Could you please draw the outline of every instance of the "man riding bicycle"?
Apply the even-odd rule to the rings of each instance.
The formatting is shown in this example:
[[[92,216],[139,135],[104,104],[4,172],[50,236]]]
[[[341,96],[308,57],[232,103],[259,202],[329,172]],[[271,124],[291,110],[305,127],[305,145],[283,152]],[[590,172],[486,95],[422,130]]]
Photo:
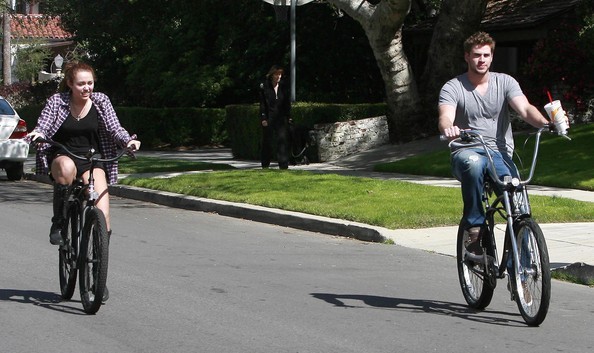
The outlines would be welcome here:
[[[467,72],[448,81],[441,89],[438,106],[439,112],[438,127],[442,135],[451,140],[459,136],[461,129],[470,129],[478,131],[484,138],[490,148],[490,153],[493,159],[498,176],[517,176],[517,169],[512,160],[514,144],[512,133],[509,107],[513,108],[523,120],[538,128],[542,127],[549,122],[534,105],[529,103],[516,80],[508,74],[489,72],[496,43],[486,32],[477,32],[464,41],[464,58],[467,64]],[[454,147],[451,154],[452,174],[460,181],[464,206],[462,224],[468,235],[467,250],[479,255],[483,252],[479,244],[481,226],[485,223],[485,213],[482,203],[483,183],[488,167],[488,159],[482,146]]]

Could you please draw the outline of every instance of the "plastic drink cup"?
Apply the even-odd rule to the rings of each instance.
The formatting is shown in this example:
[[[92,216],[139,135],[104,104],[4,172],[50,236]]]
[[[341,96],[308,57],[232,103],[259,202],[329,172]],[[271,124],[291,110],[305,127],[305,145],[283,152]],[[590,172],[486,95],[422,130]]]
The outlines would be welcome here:
[[[566,120],[566,115],[564,111],[561,106],[560,100],[555,100],[543,106],[552,122],[554,122],[558,135],[566,135],[568,127]]]

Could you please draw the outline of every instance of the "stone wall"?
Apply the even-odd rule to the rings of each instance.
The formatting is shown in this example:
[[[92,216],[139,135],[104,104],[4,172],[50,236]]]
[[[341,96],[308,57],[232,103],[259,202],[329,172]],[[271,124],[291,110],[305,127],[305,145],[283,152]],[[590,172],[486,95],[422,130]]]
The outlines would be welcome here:
[[[388,143],[389,141],[388,125],[386,116],[368,118],[343,122],[338,122],[330,124],[316,124],[312,133],[316,142],[318,151],[318,157],[320,162],[327,162]]]

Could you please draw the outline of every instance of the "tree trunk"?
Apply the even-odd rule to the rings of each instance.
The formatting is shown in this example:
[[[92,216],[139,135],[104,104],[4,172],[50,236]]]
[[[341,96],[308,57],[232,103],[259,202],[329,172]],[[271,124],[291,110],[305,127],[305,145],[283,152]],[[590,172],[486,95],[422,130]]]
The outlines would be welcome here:
[[[410,64],[403,50],[402,37],[402,32],[399,30],[388,42],[387,38],[378,41],[371,45],[382,75],[385,85],[388,110],[388,117],[390,133],[390,139],[395,142],[407,140],[418,134],[416,110],[419,104],[419,99],[416,85]]]
[[[487,6],[487,0],[443,0],[440,13],[432,36],[426,64],[419,86],[426,118],[425,124],[427,129],[432,129],[436,131],[437,121],[437,103],[440,89],[448,80],[467,70],[463,57],[463,41],[478,29]]]
[[[336,6],[360,23],[364,30],[368,39],[384,81],[387,99],[390,135],[391,141],[400,141],[414,135],[414,126],[418,120],[415,114],[419,101],[416,85],[413,77],[411,68],[402,46],[402,25],[411,8],[411,0],[383,0],[373,6],[370,2],[359,0],[326,0]]]

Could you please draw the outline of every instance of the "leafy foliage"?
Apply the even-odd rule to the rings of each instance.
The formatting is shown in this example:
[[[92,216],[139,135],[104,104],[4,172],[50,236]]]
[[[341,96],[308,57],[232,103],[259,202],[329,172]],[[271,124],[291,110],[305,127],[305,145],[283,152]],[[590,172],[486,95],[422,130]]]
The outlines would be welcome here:
[[[220,107],[228,104],[251,103],[257,100],[256,88],[271,65],[280,64],[289,69],[290,59],[290,27],[288,22],[277,22],[272,6],[262,1],[246,0],[202,0],[198,2],[189,0],[97,1],[81,3],[75,0],[52,1],[51,11],[61,14],[65,27],[77,35],[77,42],[84,45],[92,55],[89,59],[95,65],[99,78],[96,89],[108,92],[114,103],[121,105],[139,105],[155,107]],[[380,102],[384,96],[384,85],[369,45],[359,24],[347,16],[340,16],[328,4],[315,2],[297,8],[297,96],[299,100],[343,103]]]
[[[532,102],[542,106],[547,102],[547,91],[554,92],[554,99],[560,99],[567,104],[566,109],[574,107],[576,113],[583,113],[587,108],[587,98],[594,96],[594,84],[591,79],[594,75],[594,5],[585,3],[579,7],[576,15],[579,20],[575,23],[566,21],[561,23],[559,27],[551,31],[547,38],[536,43],[531,56],[523,69],[523,79],[529,82],[525,87],[534,87],[527,94]]]
[[[23,47],[19,47],[16,56],[18,59],[16,63],[15,74],[22,81],[36,82],[39,67],[43,67],[46,60],[50,59],[51,55],[50,49],[46,46],[42,46],[37,42],[32,42],[27,46]]]

